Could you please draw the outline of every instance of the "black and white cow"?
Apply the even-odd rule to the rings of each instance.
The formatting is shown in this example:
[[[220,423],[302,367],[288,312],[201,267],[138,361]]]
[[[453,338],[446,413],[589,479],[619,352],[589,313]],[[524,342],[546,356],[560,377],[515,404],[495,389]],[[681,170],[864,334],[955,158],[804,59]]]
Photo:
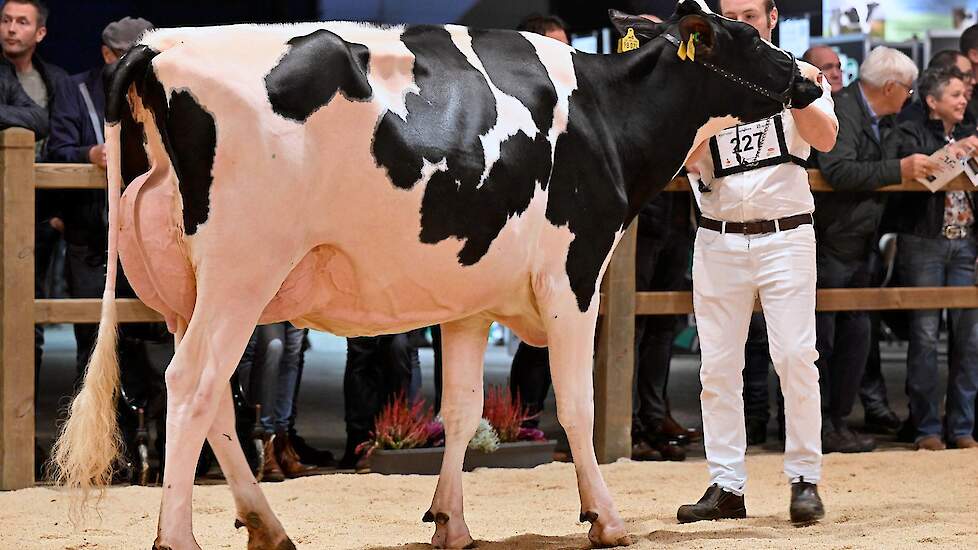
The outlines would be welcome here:
[[[96,352],[54,454],[64,483],[85,489],[106,484],[117,449],[113,401],[119,375],[115,356],[114,269],[117,250],[133,288],[144,302],[164,315],[179,344],[166,376],[168,394],[166,466],[157,548],[197,548],[191,529],[191,496],[195,462],[205,436],[214,449],[234,495],[238,520],[249,529],[249,548],[293,548],[251,475],[235,434],[228,380],[256,323],[284,320],[342,335],[375,335],[441,323],[443,332],[446,452],[437,489],[425,520],[435,522],[434,546],[463,548],[473,542],[463,519],[461,473],[464,451],[482,413],[482,359],[491,321],[504,322],[529,344],[549,346],[559,416],[575,457],[583,521],[591,521],[590,540],[597,545],[627,544],[628,534],[599,471],[593,448],[592,360],[598,284],[616,242],[640,208],[673,178],[696,145],[733,122],[768,117],[790,104],[805,106],[821,94],[810,65],[804,78],[791,56],[762,41],[751,27],[711,14],[699,0],[682,0],[675,15],[661,25],[615,12],[614,25],[633,30],[644,45],[623,55],[588,55],[540,35],[449,26],[378,26],[344,23],[168,29],[151,32],[121,60],[110,85],[107,110],[110,198],[110,271]],[[680,59],[676,46],[693,42],[696,61]]]

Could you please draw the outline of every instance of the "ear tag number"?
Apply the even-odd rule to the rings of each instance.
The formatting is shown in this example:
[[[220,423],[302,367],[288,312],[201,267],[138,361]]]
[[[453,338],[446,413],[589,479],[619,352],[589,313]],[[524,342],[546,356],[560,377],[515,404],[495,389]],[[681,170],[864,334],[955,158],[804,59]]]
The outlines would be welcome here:
[[[636,36],[633,28],[629,28],[625,36],[619,40],[618,47],[618,53],[623,53],[637,49],[640,47],[640,42]]]

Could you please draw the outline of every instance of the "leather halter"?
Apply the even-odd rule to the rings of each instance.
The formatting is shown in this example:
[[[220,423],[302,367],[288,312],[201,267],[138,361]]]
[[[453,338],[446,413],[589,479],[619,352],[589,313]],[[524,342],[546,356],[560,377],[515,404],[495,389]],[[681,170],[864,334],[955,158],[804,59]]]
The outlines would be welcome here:
[[[778,93],[758,85],[713,64],[705,60],[697,59],[693,61],[715,72],[727,79],[735,83],[745,87],[757,93],[782,104],[785,109],[792,109],[792,99],[790,94],[794,85],[796,71],[792,71],[788,85],[784,92]],[[678,48],[681,43],[679,39],[671,34],[664,32],[661,36]],[[789,52],[785,52],[790,56],[793,69],[796,64],[795,56]]]

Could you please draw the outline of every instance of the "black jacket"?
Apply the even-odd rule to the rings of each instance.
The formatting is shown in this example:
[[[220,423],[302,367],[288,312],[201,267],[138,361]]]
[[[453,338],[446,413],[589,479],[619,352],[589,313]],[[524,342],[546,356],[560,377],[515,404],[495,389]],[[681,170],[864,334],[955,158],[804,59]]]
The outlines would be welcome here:
[[[892,199],[887,215],[892,217],[896,231],[923,237],[934,238],[942,234],[943,228],[945,201],[945,192],[905,192]],[[938,120],[911,120],[900,124],[898,130],[891,135],[885,144],[889,155],[903,157],[918,153],[930,155],[946,145],[943,123]],[[975,134],[975,126],[960,124],[951,131],[956,140]],[[973,194],[969,192],[968,196],[973,211],[977,216]]]
[[[47,161],[54,162],[89,163],[88,149],[98,144],[97,135],[79,86],[83,84],[88,92],[96,111],[96,117],[100,126],[104,123],[105,107],[105,97],[102,79],[104,67],[98,67],[69,78],[67,85],[58,89],[55,106],[51,113],[51,134],[47,146]],[[106,246],[107,220],[105,214],[107,193],[103,190],[66,190],[61,192],[61,214],[65,227],[65,238],[68,243],[88,246],[102,251]]]
[[[866,242],[876,235],[884,212],[886,197],[884,193],[875,192],[879,187],[901,183],[900,161],[885,154],[881,143],[874,134],[871,117],[866,107],[857,81],[835,95],[835,111],[840,124],[836,146],[827,153],[814,152],[812,159],[835,192],[816,193],[815,226],[821,250],[849,255],[865,253]],[[893,127],[893,117],[883,117],[880,122],[880,133],[884,140]]]
[[[0,55],[0,130],[15,127],[25,128],[33,131],[38,139],[46,137],[49,131],[48,113],[31,99],[22,88],[12,65]]]

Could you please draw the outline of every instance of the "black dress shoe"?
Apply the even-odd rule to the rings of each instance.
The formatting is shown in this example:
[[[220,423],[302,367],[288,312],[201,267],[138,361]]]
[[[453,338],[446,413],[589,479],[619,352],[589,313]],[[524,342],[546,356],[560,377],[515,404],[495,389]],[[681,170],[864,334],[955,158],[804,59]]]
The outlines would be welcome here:
[[[850,453],[869,452],[875,449],[876,444],[875,439],[871,436],[862,434],[858,434],[849,429],[847,425],[842,425],[840,428],[823,430],[822,437],[822,451],[824,454],[837,452],[844,453]]]
[[[900,430],[902,423],[896,413],[889,409],[879,413],[866,413],[865,417],[864,428],[867,432],[883,434],[893,434]]]
[[[688,523],[707,520],[732,519],[741,519],[746,518],[746,510],[743,496],[739,496],[722,489],[714,483],[706,491],[702,498],[695,504],[683,505],[678,509],[677,518],[680,523]]]
[[[803,477],[800,481],[792,483],[791,488],[791,500],[789,512],[792,523],[799,525],[806,525],[816,522],[824,517],[825,513],[823,504],[818,493],[816,484],[805,482]]]
[[[747,419],[746,424],[746,433],[748,446],[762,445],[766,443],[767,439],[767,422],[757,419]]]

